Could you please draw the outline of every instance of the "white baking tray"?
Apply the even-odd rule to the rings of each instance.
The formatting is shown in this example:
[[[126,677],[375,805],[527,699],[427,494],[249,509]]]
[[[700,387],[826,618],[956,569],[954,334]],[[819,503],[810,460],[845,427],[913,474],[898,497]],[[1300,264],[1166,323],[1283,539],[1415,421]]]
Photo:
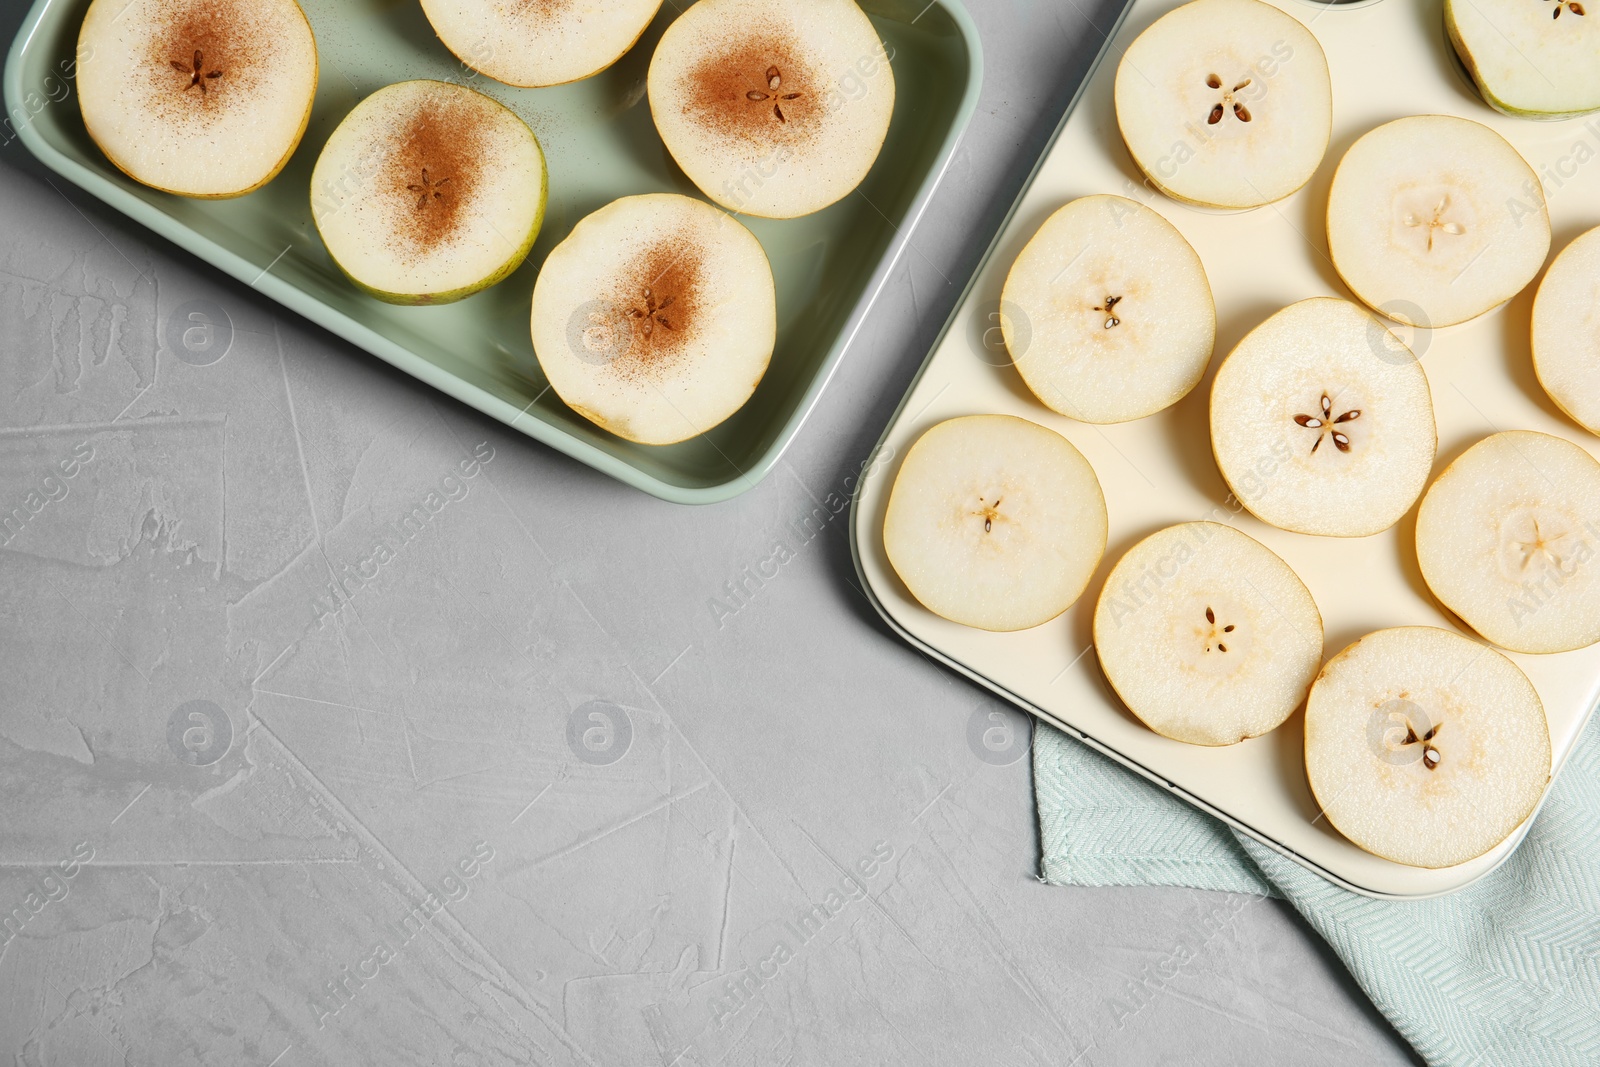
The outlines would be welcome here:
[[[1545,123],[1505,118],[1482,103],[1459,68],[1444,34],[1438,0],[1390,0],[1353,8],[1293,0],[1270,0],[1311,28],[1327,53],[1334,87],[1333,141],[1315,179],[1289,199],[1250,212],[1227,214],[1186,207],[1147,188],[1116,132],[1112,90],[1117,60],[1133,39],[1179,0],[1133,0],[890,425],[854,501],[852,540],[858,571],[879,612],[907,640],[965,675],[1338,884],[1372,896],[1418,898],[1457,890],[1503,862],[1527,829],[1473,862],[1437,871],[1407,867],[1359,851],[1321,818],[1304,776],[1302,712],[1266,736],[1217,750],[1160,738],[1127,712],[1105,682],[1090,642],[1093,608],[1108,570],[1136,541],[1166,525],[1205,517],[1228,522],[1278,552],[1305,580],[1325,618],[1327,657],[1372,630],[1411,623],[1465,629],[1431,597],[1417,567],[1414,548],[1415,508],[1391,531],[1361,540],[1290,534],[1261,523],[1232,503],[1211,456],[1207,404],[1214,367],[1246,332],[1280,307],[1319,294],[1351,298],[1328,260],[1324,213],[1332,172],[1353,140],[1381,123],[1411,114],[1457,114],[1489,125],[1515,145],[1546,180],[1556,252],[1579,233],[1600,224],[1600,119]],[[950,417],[987,412],[1017,415],[1061,431],[1091,461],[1104,488],[1111,522],[1107,554],[1084,596],[1064,616],[1033,630],[1001,635],[963,627],[936,617],[913,600],[886,560],[881,533],[888,493],[907,449],[927,428]],[[1218,339],[1210,374],[1184,401],[1155,417],[1098,428],[1056,415],[1031,395],[1003,352],[997,313],[1004,277],[1024,244],[1052,212],[1077,196],[1112,192],[1140,200],[1175,224],[1203,259],[1218,303]],[[1528,347],[1532,286],[1504,307],[1469,324],[1436,331],[1395,329],[1420,355],[1433,389],[1440,441],[1436,472],[1486,434],[1517,427],[1569,438],[1600,458],[1600,441],[1562,416],[1536,383]],[[1547,710],[1557,771],[1600,698],[1600,647],[1551,656],[1510,655],[1535,684]]]

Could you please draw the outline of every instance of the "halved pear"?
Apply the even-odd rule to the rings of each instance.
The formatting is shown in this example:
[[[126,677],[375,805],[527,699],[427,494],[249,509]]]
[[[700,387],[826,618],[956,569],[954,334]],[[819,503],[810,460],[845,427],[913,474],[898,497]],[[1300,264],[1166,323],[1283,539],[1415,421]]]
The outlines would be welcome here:
[[[1204,206],[1237,209],[1257,207],[1287,197],[1307,183],[1325,155],[1331,131],[1332,90],[1325,54],[1313,34],[1290,14],[1258,0],[1194,0],[1164,15],[1133,41],[1118,66],[1114,92],[1118,126],[1134,161],[1156,187],[1175,199]]]
[[[1542,386],[1554,402],[1574,420],[1593,433],[1600,434],[1600,227],[1578,237],[1554,259],[1541,283],[1534,302],[1531,335],[1534,368]]]
[[[791,218],[813,213],[843,198],[861,183],[880,154],[894,107],[895,81],[886,51],[870,21],[853,0],[699,0],[674,21],[658,43],[648,74],[648,92],[654,122],[673,159],[708,197],[733,211],[770,218]]]
[[[1226,746],[1274,730],[1302,703],[1322,661],[1323,622],[1312,596],[1292,569],[1275,553],[1234,528],[1212,522],[1190,522],[1164,529],[1136,544],[1110,571],[1093,617],[1095,646],[1106,677],[1130,711],[1155,732],[1188,744]]]
[[[1332,181],[1327,216],[1330,256],[1340,276],[1360,300],[1391,319],[1414,326],[1442,327],[1473,319],[1515,296],[1535,278],[1548,253],[1551,233],[1546,203],[1538,178],[1517,150],[1487,126],[1458,117],[1433,115],[1399,119],[1376,128],[1357,140],[1340,162]]]
[[[1328,662],[1310,691],[1305,718],[1305,759],[1310,788],[1330,823],[1361,849],[1395,862],[1425,868],[1450,867],[1478,857],[1502,842],[1534,812],[1551,774],[1551,745],[1544,707],[1526,675],[1502,654],[1453,632],[1431,627],[1402,627],[1369,633]]]
[[[1141,418],[1174,404],[1198,384],[1211,357],[1217,326],[1212,292],[1199,257],[1177,229],[1151,209],[1119,196],[1098,195],[1079,198],[1056,211],[1024,248],[1011,268],[1002,293],[1001,330],[1019,373],[1038,399],[1057,412],[1090,423],[1112,423]]]
[[[547,172],[541,147],[530,128],[508,108],[477,91],[439,81],[419,80],[388,85],[360,102],[332,133],[313,170],[311,196],[314,220],[334,262],[360,287],[383,301],[404,304],[439,304],[461,299],[504,279],[524,261],[541,227],[547,198]]]
[[[530,329],[536,356],[551,386],[568,406],[614,434],[646,445],[670,444],[699,435],[727,419],[749,399],[768,367],[776,339],[776,289],[766,253],[750,231],[726,213],[678,193],[624,197],[584,218],[548,256],[535,284]]]
[[[1422,575],[1439,600],[1485,638],[1502,647],[1525,653],[1555,653],[1600,642],[1600,462],[1570,441],[1531,431],[1510,431],[1492,435],[1471,447],[1446,469],[1429,488],[1418,513],[1416,543]]]
[[[1562,119],[1600,109],[1600,18],[1589,12],[1583,0],[1445,0],[1443,7],[1447,34],[1486,102],[1505,114],[1538,119]]]
[[[1437,450],[1436,430],[1428,379],[1412,352],[1374,317],[1354,303],[1334,298],[1312,298],[1282,309],[1246,335],[1223,362],[1214,381],[1210,402],[1212,446],[1221,473],[1236,498],[1262,521],[1298,533],[1353,537],[1372,535],[1393,526],[1424,489]]]
[[[114,165],[134,179],[159,190],[197,198],[227,198],[249,193],[276,177],[298,145],[309,120],[318,77],[317,49],[310,25],[295,0],[94,0],[85,16],[78,43],[77,86],[86,131]]]
[[[913,596],[931,611],[954,622],[991,631],[1015,631],[1040,625],[1060,615],[1080,597],[1106,549],[1107,515],[1101,486],[1086,458],[1060,434],[1027,420],[1003,415],[977,415],[946,420],[925,432],[907,453],[891,492],[884,525],[884,547],[890,562]]]
[[[663,0],[422,0],[422,9],[443,44],[467,66],[507,84],[525,87],[551,86],[587,78],[611,66],[634,45],[655,16]]]

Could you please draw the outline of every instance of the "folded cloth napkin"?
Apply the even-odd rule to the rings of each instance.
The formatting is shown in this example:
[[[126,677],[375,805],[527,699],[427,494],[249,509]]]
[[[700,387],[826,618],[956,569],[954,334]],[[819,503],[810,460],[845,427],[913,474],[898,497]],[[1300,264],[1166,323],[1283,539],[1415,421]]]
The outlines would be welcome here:
[[[1600,1067],[1600,721],[1598,717],[1580,738],[1526,838],[1510,859],[1481,880],[1445,897],[1409,902],[1373,899],[1339,888],[1160,789],[1051,727],[1039,724],[1034,739],[1035,786],[1041,836],[1043,880],[1057,885],[1174,885],[1280,897],[1293,905],[1340,956],[1360,986],[1431,1067]]]

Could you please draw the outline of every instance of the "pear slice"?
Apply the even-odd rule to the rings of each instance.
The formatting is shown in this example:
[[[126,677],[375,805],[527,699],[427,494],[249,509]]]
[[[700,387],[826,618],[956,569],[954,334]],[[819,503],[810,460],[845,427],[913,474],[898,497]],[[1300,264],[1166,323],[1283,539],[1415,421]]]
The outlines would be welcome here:
[[[1390,528],[1406,513],[1425,487],[1437,449],[1436,429],[1427,377],[1411,351],[1376,319],[1356,304],[1333,298],[1312,298],[1274,314],[1240,341],[1218,369],[1210,400],[1212,447],[1219,469],[1235,497],[1256,516],[1269,524],[1300,533],[1352,537],[1367,536]]]
[[[1216,330],[1215,303],[1201,260],[1176,228],[1151,209],[1119,196],[1097,195],[1076,199],[1054,213],[1023,249],[1007,277],[1002,296],[1001,330],[1020,375],[1038,398],[1055,411],[1088,423],[1115,423],[1144,417],[1174,404],[1198,384],[1212,355]]]
[[[1450,867],[1478,857],[1502,842],[1533,813],[1551,776],[1551,742],[1542,702],[1524,673],[1501,653],[1448,630],[1416,626],[1381,630],[1363,637],[1328,662],[1310,691],[1305,718],[1305,761],[1310,787],[1327,820],[1359,848],[1395,862],[1425,868]]]
[[[1248,209],[1285,198],[1309,182],[1326,152],[1331,130],[1332,92],[1326,58],[1316,38],[1295,17],[1258,0],[1192,0],[1161,17],[1133,42],[1118,65],[1114,93],[1118,127],[1135,162],[1159,190],[1180,201],[1217,208]]]
[[[658,12],[663,0],[422,0],[423,11],[443,44],[467,66],[504,83],[524,87],[551,86],[585,79],[611,66],[632,48]]]
[[[1093,617],[1095,646],[1106,677],[1130,711],[1158,734],[1186,743],[1210,746],[1228,745],[1275,730],[1302,703],[1322,661],[1323,620],[1307,588],[1283,560],[1260,543],[1230,527],[1212,522],[1191,522],[1163,529],[1133,546],[1111,570]]]
[[[1600,227],[1578,237],[1555,258],[1541,283],[1534,302],[1531,335],[1534,367],[1540,383],[1554,402],[1575,421],[1593,433],[1600,434]]]
[[[656,128],[675,162],[708,197],[733,211],[770,218],[791,218],[813,213],[845,197],[860,184],[880,155],[895,103],[895,81],[886,51],[870,21],[853,0],[699,0],[674,21],[658,43],[646,81]]]
[[[1105,550],[1108,518],[1101,486],[1086,458],[1061,435],[1029,421],[1004,415],[978,415],[947,420],[926,431],[908,451],[891,492],[883,532],[888,560],[913,596],[931,611],[954,622],[991,631],[1015,631],[1040,625],[1060,615],[1080,597]]]
[[[78,43],[77,86],[83,120],[88,133],[113,164],[136,181],[163,191],[196,198],[226,198],[252,192],[276,176],[294,152],[308,124],[318,77],[318,55],[311,27],[295,0],[94,0],[85,16]]]
[[[1440,601],[1486,639],[1505,648],[1523,653],[1555,653],[1600,642],[1600,462],[1570,441],[1531,431],[1510,431],[1492,435],[1472,446],[1449,466],[1429,488],[1417,515],[1416,545],[1423,578]]]
[[[1399,119],[1376,128],[1357,140],[1340,162],[1332,182],[1327,217],[1330,256],[1340,276],[1359,299],[1391,319],[1416,327],[1442,327],[1473,319],[1515,296],[1535,278],[1548,253],[1551,233],[1545,197],[1533,170],[1510,144],[1488,127],[1460,117],[1431,115]]]
[[[649,445],[671,444],[701,434],[727,419],[749,399],[767,369],[776,340],[775,282],[765,252],[750,231],[728,214],[678,193],[624,197],[584,218],[547,257],[532,294],[531,333],[536,356],[553,389],[569,407],[618,436]]]
[[[366,98],[335,128],[313,170],[311,197],[315,224],[335,263],[360,287],[383,301],[404,304],[439,304],[461,299],[504,279],[524,261],[541,227],[547,198],[547,173],[542,149],[530,128],[509,109],[479,92],[443,82],[419,80],[389,85]]]
[[[1447,33],[1457,53],[1487,103],[1505,114],[1535,119],[1560,119],[1600,110],[1600,18],[1580,0],[1445,0],[1443,7]]]

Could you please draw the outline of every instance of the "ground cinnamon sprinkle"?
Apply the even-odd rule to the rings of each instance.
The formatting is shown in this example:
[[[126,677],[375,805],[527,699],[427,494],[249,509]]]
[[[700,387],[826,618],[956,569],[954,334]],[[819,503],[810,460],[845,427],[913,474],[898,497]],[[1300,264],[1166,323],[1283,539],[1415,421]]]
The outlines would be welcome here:
[[[704,296],[704,247],[697,242],[683,237],[659,240],[641,254],[612,298],[631,337],[625,354],[611,364],[616,372],[626,378],[650,377],[660,373],[684,354],[689,338],[696,327]]]
[[[239,0],[187,0],[162,13],[153,29],[146,69],[151,104],[166,121],[210,122],[231,111],[251,106],[251,93],[274,54],[277,28],[266,24],[259,12],[249,9]]]
[[[440,94],[427,97],[399,129],[386,174],[394,206],[395,235],[404,247],[396,250],[404,256],[420,256],[430,252],[452,235],[477,187],[479,168],[486,164],[484,117],[467,102],[447,99]]]
[[[548,21],[561,14],[570,6],[572,0],[512,0],[511,12],[514,16],[527,23],[540,23]]]
[[[699,124],[730,138],[761,141],[780,140],[788,142],[813,134],[814,120],[823,111],[824,99],[810,68],[797,53],[791,40],[775,28],[744,35],[691,70],[685,113]]]

